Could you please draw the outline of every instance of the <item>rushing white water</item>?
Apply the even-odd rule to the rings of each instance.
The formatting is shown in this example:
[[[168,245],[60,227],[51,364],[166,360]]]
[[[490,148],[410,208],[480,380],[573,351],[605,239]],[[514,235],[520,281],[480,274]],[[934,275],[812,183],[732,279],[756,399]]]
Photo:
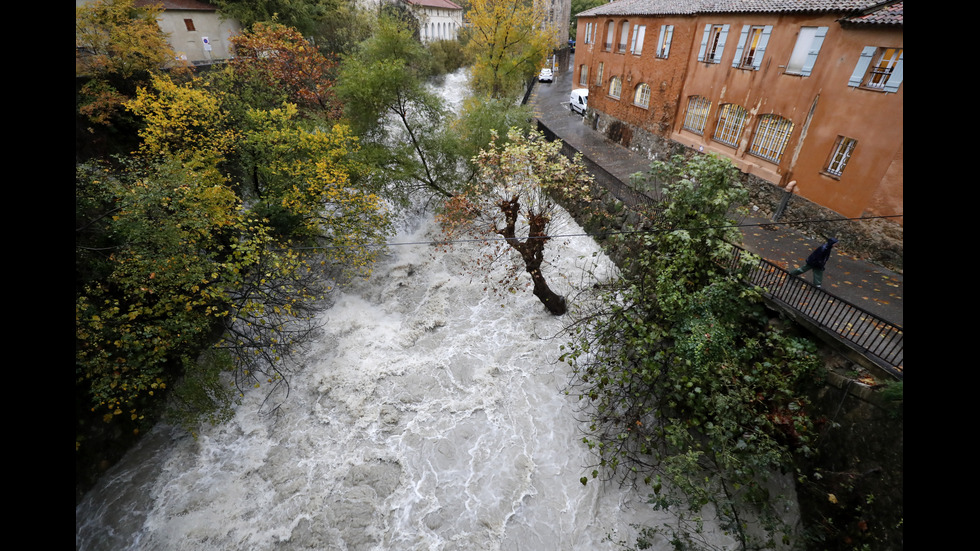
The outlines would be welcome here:
[[[231,421],[218,427],[203,427],[197,439],[166,426],[157,427],[89,493],[76,509],[76,549],[81,550],[461,550],[616,550],[608,539],[631,541],[633,523],[656,524],[673,520],[649,508],[641,494],[613,486],[578,482],[592,458],[583,444],[573,401],[560,391],[567,380],[566,365],[556,362],[562,319],[551,316],[528,290],[500,295],[487,292],[482,275],[470,275],[468,260],[478,252],[478,244],[461,245],[449,251],[420,243],[441,238],[429,214],[406,218],[394,242],[419,244],[394,246],[370,279],[353,282],[339,291],[332,307],[322,313],[323,331],[291,378],[292,391],[279,416],[259,414],[262,391],[247,395]],[[587,269],[609,274],[613,269],[590,238],[577,237],[553,243],[547,275],[556,292],[571,294],[577,285],[588,285]],[[582,232],[569,220],[558,230],[569,235]]]

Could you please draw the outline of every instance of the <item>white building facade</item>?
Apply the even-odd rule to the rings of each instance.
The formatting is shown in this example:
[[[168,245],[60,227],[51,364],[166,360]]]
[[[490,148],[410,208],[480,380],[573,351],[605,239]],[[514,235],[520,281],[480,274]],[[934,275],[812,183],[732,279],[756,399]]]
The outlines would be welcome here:
[[[459,32],[463,25],[463,8],[449,0],[404,0],[419,20],[420,26],[420,37],[423,43],[439,40],[456,40]]]

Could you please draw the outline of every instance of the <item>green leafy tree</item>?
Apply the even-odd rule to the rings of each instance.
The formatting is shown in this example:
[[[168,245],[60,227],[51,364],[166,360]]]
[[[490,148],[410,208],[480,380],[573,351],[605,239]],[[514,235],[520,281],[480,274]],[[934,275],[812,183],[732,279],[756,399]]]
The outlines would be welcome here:
[[[567,310],[566,299],[551,289],[543,272],[545,246],[550,241],[549,230],[561,208],[558,202],[560,198],[585,198],[589,196],[592,178],[578,156],[571,160],[561,154],[561,141],[549,142],[538,131],[525,135],[512,129],[505,144],[491,140],[488,148],[482,151],[474,161],[479,168],[477,178],[471,186],[448,201],[440,218],[443,226],[451,236],[460,231],[476,231],[480,236],[504,238],[496,241],[498,251],[488,256],[496,259],[506,251],[516,253],[518,266],[531,278],[533,293],[553,315],[563,315]],[[515,278],[521,272],[516,269],[511,272]],[[506,288],[514,283],[501,283]]]
[[[577,20],[576,15],[589,9],[608,3],[606,0],[571,0],[571,23],[569,27],[569,38],[574,40],[577,35]]]
[[[223,15],[236,19],[246,28],[251,28],[258,24],[266,24],[277,23],[297,30],[303,35],[309,36],[316,27],[317,23],[340,4],[340,0],[214,0]]]
[[[774,548],[780,533],[789,533],[779,516],[778,499],[765,483],[770,474],[793,469],[792,453],[808,453],[814,437],[802,389],[818,367],[813,344],[785,333],[769,322],[758,293],[739,278],[743,263],[732,263],[732,243],[741,238],[727,213],[746,199],[735,168],[727,161],[699,155],[688,161],[680,158],[654,163],[653,174],[664,190],[664,202],[655,229],[631,244],[633,261],[626,266],[623,279],[595,302],[603,306],[581,315],[569,328],[580,336],[568,345],[562,359],[572,365],[574,376],[569,392],[578,396],[591,421],[584,443],[596,453],[597,462],[591,476],[650,484],[655,507],[675,510],[682,522],[677,526],[647,527],[646,534],[661,533],[679,549],[712,547],[699,520],[712,509],[741,549]]]
[[[456,152],[457,140],[446,130],[452,118],[442,101],[427,85],[426,77],[430,74],[428,52],[397,19],[382,18],[374,35],[343,61],[337,91],[345,106],[345,116],[351,123],[355,133],[363,139],[368,163],[380,169],[391,182],[406,183],[411,191],[423,188],[445,197],[452,195],[461,160]]]

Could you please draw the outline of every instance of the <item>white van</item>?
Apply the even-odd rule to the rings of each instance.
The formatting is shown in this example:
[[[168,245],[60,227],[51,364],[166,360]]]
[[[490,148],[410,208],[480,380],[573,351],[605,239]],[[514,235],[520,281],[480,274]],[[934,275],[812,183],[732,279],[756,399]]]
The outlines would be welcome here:
[[[582,88],[580,89],[572,89],[570,97],[570,107],[571,111],[579,113],[583,115],[587,107],[588,97],[588,88]]]

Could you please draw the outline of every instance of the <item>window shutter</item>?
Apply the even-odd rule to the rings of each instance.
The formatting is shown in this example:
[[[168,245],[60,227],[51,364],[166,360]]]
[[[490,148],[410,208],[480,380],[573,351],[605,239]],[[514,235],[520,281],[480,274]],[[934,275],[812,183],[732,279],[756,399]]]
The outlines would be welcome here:
[[[661,28],[661,37],[659,43],[663,45],[662,57],[667,58],[669,54],[670,44],[671,44],[672,32],[673,26],[663,25]]]
[[[727,36],[731,25],[725,24],[722,28],[714,61],[716,63],[720,63],[725,47]]]
[[[634,25],[633,36],[633,40],[631,48],[631,53],[639,56],[642,52],[645,35],[645,25]]]
[[[848,82],[848,86],[860,86],[875,53],[877,48],[873,46],[867,46],[862,51],[856,66]]]
[[[828,27],[818,27],[812,42],[805,61],[801,71],[803,76],[809,76],[811,73],[818,55],[828,31]]]
[[[705,27],[703,37],[702,39],[698,56],[698,61],[705,61],[705,57],[708,39],[709,39],[711,28],[711,24],[706,24]]]
[[[885,92],[897,92],[900,85],[903,79],[903,59],[904,51],[899,57],[888,80],[885,84],[884,88]]]
[[[741,62],[742,52],[743,52],[745,43],[750,29],[750,25],[743,25],[738,42],[732,64],[732,67],[738,67]]]
[[[761,35],[755,56],[753,60],[753,69],[758,70],[760,69],[766,47],[774,26],[768,25],[764,27]]]

